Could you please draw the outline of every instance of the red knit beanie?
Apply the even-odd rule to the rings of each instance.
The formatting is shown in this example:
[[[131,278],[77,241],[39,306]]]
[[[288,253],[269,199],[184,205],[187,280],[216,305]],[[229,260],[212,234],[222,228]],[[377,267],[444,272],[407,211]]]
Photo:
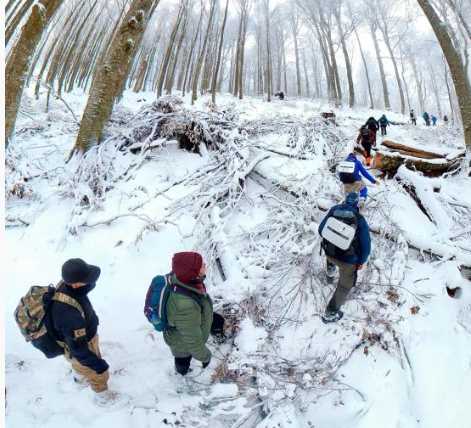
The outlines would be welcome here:
[[[173,255],[172,261],[172,271],[176,276],[178,280],[184,283],[189,283],[189,282],[198,278],[201,268],[203,264],[203,260],[202,256],[198,253],[194,252],[181,252]]]

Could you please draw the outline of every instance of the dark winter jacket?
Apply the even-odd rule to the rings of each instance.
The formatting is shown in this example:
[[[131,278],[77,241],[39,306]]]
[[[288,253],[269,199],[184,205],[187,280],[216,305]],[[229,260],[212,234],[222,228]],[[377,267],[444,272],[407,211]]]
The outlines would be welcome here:
[[[360,160],[357,159],[355,155],[352,152],[346,159],[346,161],[354,162],[355,164],[354,179],[356,181],[361,181],[363,175],[363,177],[364,177],[372,183],[376,183],[376,179],[368,173],[368,172],[363,166],[363,165]]]
[[[209,337],[213,318],[213,305],[211,299],[202,284],[195,285],[181,283],[174,274],[171,277],[171,292],[166,306],[168,322],[171,329],[164,332],[164,339],[166,343],[171,349],[173,355],[178,358],[182,358],[190,356],[202,362],[208,362],[211,358],[211,353],[206,344]]]
[[[377,132],[379,129],[379,124],[377,120],[376,122],[376,119],[372,117],[371,116],[365,124],[368,128],[369,129],[375,132]]]
[[[364,217],[359,212],[357,204],[349,204],[348,199],[345,203],[337,205],[331,208],[320,224],[318,230],[319,234],[321,235],[328,218],[332,216],[335,210],[346,211],[351,211],[357,213],[358,224],[354,242],[355,254],[338,256],[335,258],[340,261],[349,264],[364,264],[367,260],[370,254],[371,248],[371,242],[370,238],[369,227]]]
[[[64,342],[69,350],[72,357],[76,359],[83,365],[92,369],[97,373],[103,373],[108,369],[108,365],[105,360],[101,359],[88,348],[88,343],[97,333],[99,322],[98,318],[87,295],[90,291],[94,289],[96,284],[91,284],[75,289],[63,283],[58,287],[58,291],[69,296],[77,301],[83,309],[85,315],[84,319],[77,309],[68,304],[60,302],[53,301],[49,310],[46,321],[50,327],[48,329],[57,341]]]
[[[390,125],[390,123],[385,115],[384,115],[379,119],[379,123],[381,127],[385,127],[389,125]]]

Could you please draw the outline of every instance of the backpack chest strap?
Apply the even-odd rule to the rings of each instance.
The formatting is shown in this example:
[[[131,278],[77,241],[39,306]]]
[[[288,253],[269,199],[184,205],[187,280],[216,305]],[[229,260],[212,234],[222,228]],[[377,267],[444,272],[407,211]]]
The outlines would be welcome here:
[[[53,295],[52,300],[62,303],[67,304],[73,307],[78,310],[83,318],[85,319],[85,314],[82,307],[81,306],[76,300],[64,293],[60,292],[55,292],[54,297]]]

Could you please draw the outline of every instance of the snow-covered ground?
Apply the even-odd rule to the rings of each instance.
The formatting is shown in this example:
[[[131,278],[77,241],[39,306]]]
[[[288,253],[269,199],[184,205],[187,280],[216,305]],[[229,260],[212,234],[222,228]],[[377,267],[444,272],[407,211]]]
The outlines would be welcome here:
[[[190,427],[443,428],[466,428],[470,426],[467,400],[471,393],[471,283],[462,277],[457,267],[470,261],[471,180],[463,174],[445,179],[428,179],[412,173],[430,220],[394,179],[369,188],[371,197],[364,214],[376,230],[370,262],[345,308],[345,318],[335,325],[324,326],[319,317],[332,290],[324,282],[317,227],[325,208],[341,199],[340,184],[330,171],[327,157],[328,133],[318,136],[313,151],[299,151],[303,156],[287,157],[264,148],[294,153],[300,147],[286,146],[290,135],[282,131],[253,137],[253,156],[265,155],[245,182],[244,193],[230,209],[216,205],[198,219],[193,209],[200,182],[189,183],[183,180],[214,163],[214,153],[204,151],[202,155],[181,151],[172,143],[154,152],[150,159],[121,153],[113,159],[116,180],[90,211],[76,200],[88,192],[74,181],[75,161],[64,164],[79,129],[67,107],[59,100],[52,100],[49,113],[44,112],[44,99],[26,98],[17,128],[18,134],[9,154],[17,169],[7,177],[7,193],[19,177],[33,177],[22,185],[23,197],[12,196],[7,199],[7,250],[5,268],[7,427],[12,428],[101,427]],[[20,297],[34,284],[45,285],[59,281],[61,263],[74,256],[100,266],[103,274],[90,297],[99,316],[102,351],[111,368],[110,388],[123,394],[118,406],[101,407],[94,403],[92,392],[74,383],[69,365],[61,357],[48,361],[21,337],[12,315]],[[146,290],[153,276],[169,272],[172,253],[191,249],[200,250],[211,262],[207,285],[218,309],[234,315],[236,335],[226,344],[209,343],[214,358],[205,372],[194,362],[192,374],[184,380],[173,373],[173,360],[159,333],[151,329],[142,312]],[[237,120],[275,123],[308,121],[328,108],[322,102],[307,100],[275,101],[271,104],[249,97],[241,101],[223,95],[217,103],[238,116]],[[390,126],[388,139],[439,150],[442,145],[462,146],[460,139],[447,140],[448,129],[405,126]],[[380,117],[381,111],[337,109],[338,126],[334,132],[343,151],[356,136],[359,126],[370,116]],[[127,92],[116,110],[130,116],[155,99],[153,94]],[[86,98],[79,91],[66,97],[68,104],[79,118]],[[425,249],[441,251],[449,257],[438,259],[407,249],[407,240]],[[216,250],[227,276],[225,282],[214,264]],[[134,124],[113,124],[110,132],[124,132]],[[192,109],[208,110],[207,98],[201,98]],[[449,297],[445,287],[461,289],[456,298]],[[406,123],[407,118],[390,113],[388,119]],[[298,199],[287,191],[304,195]],[[119,171],[129,172],[119,180]]]

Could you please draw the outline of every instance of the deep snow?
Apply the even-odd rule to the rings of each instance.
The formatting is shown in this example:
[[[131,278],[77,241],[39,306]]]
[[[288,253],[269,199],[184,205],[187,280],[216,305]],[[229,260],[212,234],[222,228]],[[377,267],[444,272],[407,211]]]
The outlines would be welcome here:
[[[278,203],[276,192],[263,199],[268,192],[261,181],[248,180],[245,195],[228,219],[213,211],[214,232],[228,277],[224,283],[214,265],[210,266],[207,285],[219,309],[224,302],[236,307],[246,305],[251,296],[264,313],[249,312],[241,321],[233,347],[210,342],[215,357],[206,372],[193,362],[194,372],[186,382],[174,374],[172,357],[159,334],[151,329],[142,312],[145,292],[153,276],[168,272],[173,252],[198,248],[201,236],[191,234],[196,225],[190,209],[171,223],[163,223],[172,202],[191,193],[198,186],[176,186],[154,200],[149,196],[210,163],[212,154],[197,155],[182,151],[170,143],[107,193],[99,211],[79,214],[74,199],[63,194],[75,165],[64,163],[78,129],[64,105],[55,99],[48,114],[44,112],[44,100],[24,100],[29,117],[21,116],[12,152],[19,160],[19,167],[31,176],[50,172],[26,183],[31,194],[22,199],[12,197],[7,200],[6,222],[18,217],[31,225],[6,228],[7,253],[4,262],[6,291],[6,377],[7,399],[6,421],[9,428],[56,427],[158,427],[162,426],[368,428],[469,428],[468,398],[471,392],[471,283],[460,276],[457,260],[434,260],[403,249],[406,237],[430,247],[439,246],[469,261],[471,253],[467,236],[450,239],[470,223],[471,179],[461,176],[435,180],[441,187],[440,195],[429,194],[427,178],[421,189],[436,222],[431,222],[393,180],[384,182],[378,187],[369,186],[371,197],[365,216],[380,228],[395,231],[399,240],[393,245],[376,237],[370,267],[345,307],[346,318],[334,326],[324,326],[318,317],[330,292],[327,286],[318,288],[322,281],[322,262],[318,252],[317,223],[323,214],[317,207],[288,200]],[[110,388],[123,394],[123,401],[117,406],[101,408],[94,403],[92,392],[73,383],[69,366],[61,357],[48,361],[22,338],[12,316],[13,310],[30,285],[58,282],[61,264],[69,257],[80,257],[102,268],[102,276],[90,297],[100,318],[100,336],[104,357],[111,366]],[[257,166],[257,171],[275,181],[301,187],[327,205],[339,198],[339,185],[320,154],[303,161],[271,154]],[[266,120],[274,122],[287,117],[307,120],[327,107],[320,102],[307,100],[276,101],[270,104],[248,96],[243,102],[224,95],[218,102],[238,112],[241,120]],[[286,311],[287,320],[268,332],[286,297],[275,296],[268,305],[272,280],[287,254],[302,254],[309,263],[307,275],[314,275],[314,288],[307,286],[305,264],[287,273],[281,284],[282,295],[300,280],[300,295]],[[440,150],[444,144],[460,148],[460,139],[446,139],[447,129],[404,126],[390,127],[388,138]],[[381,111],[338,109],[339,128],[346,140],[355,139],[359,125],[372,114],[379,118]],[[143,221],[133,216],[92,227],[76,226],[104,221],[150,198],[139,213],[162,221],[157,230],[143,230]],[[246,236],[256,239],[278,218],[293,220],[292,230],[302,230],[304,238],[300,240],[272,231],[271,237],[252,246]],[[228,369],[253,372],[254,384],[245,376],[240,382],[212,383],[214,372],[228,351]],[[143,103],[153,101],[153,94],[127,92],[118,108],[136,114]],[[286,150],[286,136],[274,134],[258,138],[261,145]],[[342,365],[323,385],[314,369],[331,363]],[[70,94],[66,99],[79,117],[85,102],[83,93]],[[445,286],[462,288],[459,299],[449,298]],[[360,340],[365,331],[384,334],[380,340]],[[388,284],[392,282],[398,295],[397,302],[387,299]],[[283,371],[286,364],[295,374],[292,379]],[[390,113],[390,120],[405,121],[402,116]],[[207,109],[205,97],[194,108]],[[313,218],[295,217],[312,210]],[[410,309],[419,305],[418,314]]]

